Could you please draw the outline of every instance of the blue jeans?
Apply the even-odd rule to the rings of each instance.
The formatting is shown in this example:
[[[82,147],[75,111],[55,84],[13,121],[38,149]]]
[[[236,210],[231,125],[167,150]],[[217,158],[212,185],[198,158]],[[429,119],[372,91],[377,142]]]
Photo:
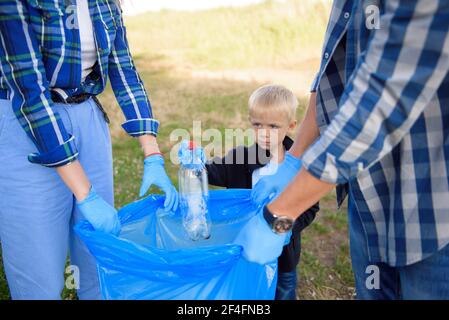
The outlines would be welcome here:
[[[426,259],[410,265],[402,267],[393,267],[383,263],[374,263],[370,262],[367,250],[367,243],[361,220],[353,200],[349,196],[348,203],[350,243],[350,251],[355,281],[356,293],[357,299],[370,300],[392,300],[401,299],[408,300],[449,299],[449,246],[447,246]]]
[[[275,300],[296,300],[297,271],[296,270],[289,272],[279,272],[278,274],[277,285],[276,289]]]
[[[73,225],[84,218],[76,207],[74,197],[54,169],[30,163],[27,159],[27,155],[38,151],[18,122],[13,113],[10,101],[0,99],[0,236],[3,254],[4,267],[12,298],[17,299],[60,299],[64,283],[64,272],[72,276],[69,283],[78,285],[78,298],[83,299],[101,299],[95,260],[81,241],[73,232]],[[68,132],[75,136],[79,153],[79,160],[96,190],[108,203],[113,204],[113,185],[112,152],[109,130],[102,113],[91,99],[83,103],[75,105],[54,104],[54,110],[59,113]],[[70,250],[70,263],[73,267],[67,270],[64,268]],[[70,281],[79,277],[79,282]]]

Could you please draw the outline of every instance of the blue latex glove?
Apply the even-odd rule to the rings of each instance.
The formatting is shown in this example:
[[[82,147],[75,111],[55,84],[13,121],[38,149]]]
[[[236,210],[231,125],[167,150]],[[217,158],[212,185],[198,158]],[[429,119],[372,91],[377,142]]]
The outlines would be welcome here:
[[[176,211],[178,206],[178,195],[177,191],[171,182],[165,171],[164,166],[164,160],[162,156],[158,154],[145,158],[144,163],[144,172],[141,186],[139,194],[140,197],[143,197],[152,185],[154,184],[160,188],[165,194],[164,208],[166,212],[171,211]]]
[[[260,179],[256,184],[253,189],[251,193],[251,198],[253,202],[259,205],[264,204],[268,202],[278,196],[286,187],[289,183],[296,175],[302,167],[302,161],[294,156],[287,152],[284,160],[279,166],[275,174],[266,176]]]
[[[205,155],[204,148],[197,146],[193,146],[192,143],[186,140],[182,140],[178,154],[179,160],[182,165],[187,166],[204,166],[207,160]]]
[[[277,234],[273,232],[263,216],[263,209],[258,214],[249,220],[236,237],[234,243],[243,247],[243,257],[248,261],[260,264],[266,264],[274,261],[281,255],[284,245],[288,244],[290,241],[291,232],[283,234]]]
[[[98,230],[107,233],[111,233],[115,235],[119,234],[121,227],[121,225],[117,214],[117,210],[109,204],[95,192],[94,188],[92,187],[87,197],[83,201],[79,202],[77,200],[77,206],[85,218],[91,223],[95,230]]]

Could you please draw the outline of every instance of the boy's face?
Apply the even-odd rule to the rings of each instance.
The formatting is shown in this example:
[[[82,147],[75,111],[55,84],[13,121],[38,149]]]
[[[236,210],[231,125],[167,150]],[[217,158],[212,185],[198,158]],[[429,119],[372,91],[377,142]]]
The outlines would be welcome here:
[[[288,131],[293,129],[296,125],[296,120],[290,121],[287,118],[285,114],[273,112],[268,112],[263,115],[253,115],[248,118],[252,126],[255,131],[255,138],[257,143],[261,148],[270,150],[274,150],[281,147],[284,139]]]

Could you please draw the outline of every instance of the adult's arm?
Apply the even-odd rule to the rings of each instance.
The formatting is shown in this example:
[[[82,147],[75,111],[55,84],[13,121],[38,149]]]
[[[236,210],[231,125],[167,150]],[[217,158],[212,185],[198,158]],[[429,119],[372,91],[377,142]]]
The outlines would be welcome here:
[[[295,137],[295,141],[293,145],[289,151],[293,156],[298,157],[302,156],[309,146],[318,138],[320,134],[319,129],[317,125],[316,118],[316,92],[312,92],[310,96],[307,110],[305,116],[298,129]]]
[[[0,1],[0,70],[6,81],[11,92],[13,110],[23,128],[36,147],[39,152],[28,155],[28,160],[49,167],[55,167],[63,180],[67,184],[78,200],[82,200],[87,195],[91,185],[80,164],[77,160],[78,153],[73,137],[68,134],[58,113],[53,110],[49,87],[36,36],[30,25],[30,20],[27,1],[22,0]]]
[[[380,29],[375,31],[369,43],[345,89],[339,110],[324,133],[303,156],[304,167],[287,188],[269,207],[275,213],[296,217],[332,189],[334,185],[349,181],[378,161],[398,144],[409,131],[436,93],[449,69],[449,0],[430,0],[408,1],[391,0],[385,3],[385,11],[380,18]]]
[[[6,81],[11,93],[13,110],[23,128],[38,149],[38,153],[29,155],[29,161],[51,167],[61,166],[75,160],[78,154],[73,138],[66,131],[58,113],[53,111],[49,87],[36,35],[31,27],[27,1],[23,0],[11,1],[0,1],[0,70]]]
[[[126,28],[123,21],[122,12],[117,4],[108,4],[113,12],[117,20],[116,27],[117,31],[112,50],[109,59],[109,76],[112,88],[120,107],[125,115],[126,120],[122,125],[125,131],[131,136],[138,138],[145,154],[148,155],[159,151],[156,140],[159,126],[159,122],[153,118],[152,109],[149,98],[144,86],[143,82],[137,71],[130,51],[126,32]]]

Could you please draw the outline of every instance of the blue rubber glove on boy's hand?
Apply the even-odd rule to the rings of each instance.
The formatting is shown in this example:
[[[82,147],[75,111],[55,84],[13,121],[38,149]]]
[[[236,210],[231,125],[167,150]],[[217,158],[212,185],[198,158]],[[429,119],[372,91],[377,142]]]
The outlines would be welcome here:
[[[119,234],[121,227],[121,225],[117,214],[117,210],[109,204],[95,192],[94,188],[92,187],[87,197],[83,201],[79,202],[77,200],[77,206],[85,218],[91,223],[95,230],[98,230],[107,233],[111,233],[115,235]]]
[[[279,195],[296,175],[302,167],[302,161],[294,156],[287,152],[284,160],[279,166],[275,174],[266,176],[260,179],[256,184],[253,189],[251,193],[251,198],[254,203],[259,204],[265,203]]]
[[[171,182],[165,171],[164,166],[164,160],[161,154],[156,154],[145,158],[144,163],[144,172],[141,186],[139,196],[143,197],[150,187],[154,184],[160,188],[165,194],[165,198],[164,207],[166,212],[171,211],[176,211],[178,206],[178,195],[177,191]]]
[[[260,264],[264,264],[275,261],[281,254],[284,245],[288,244],[290,240],[291,232],[283,234],[277,234],[272,231],[271,228],[263,216],[263,209],[258,214],[249,220],[236,237],[234,243],[243,247],[243,257],[248,261]]]

